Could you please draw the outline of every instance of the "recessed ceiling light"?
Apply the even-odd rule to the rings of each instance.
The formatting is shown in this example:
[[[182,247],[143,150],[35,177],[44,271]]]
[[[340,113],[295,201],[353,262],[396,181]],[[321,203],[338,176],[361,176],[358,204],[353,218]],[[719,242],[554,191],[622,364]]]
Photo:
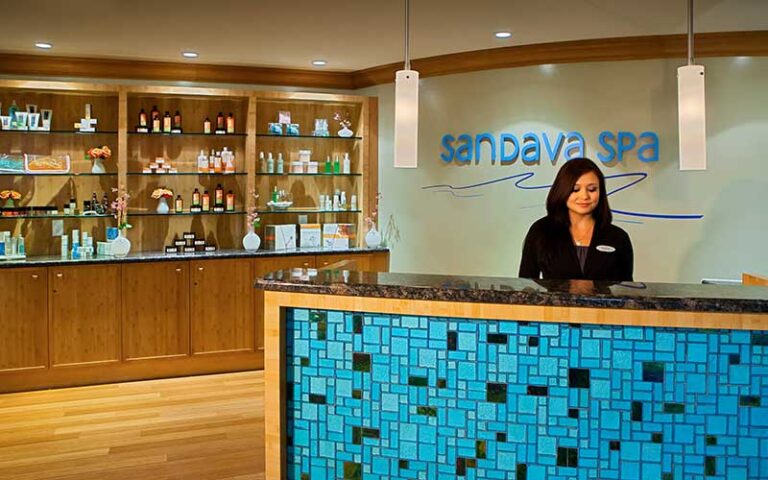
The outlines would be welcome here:
[[[182,52],[183,57],[188,58],[198,58],[199,54],[197,52],[191,51],[186,51]]]
[[[499,31],[494,34],[496,38],[504,39],[509,38],[512,36],[512,33],[508,31]]]
[[[51,43],[43,42],[36,42],[35,45],[37,48],[44,49],[49,49],[53,48],[53,45]]]
[[[327,65],[327,61],[318,59],[319,60],[314,60],[312,61],[312,65],[317,66],[323,66]]]

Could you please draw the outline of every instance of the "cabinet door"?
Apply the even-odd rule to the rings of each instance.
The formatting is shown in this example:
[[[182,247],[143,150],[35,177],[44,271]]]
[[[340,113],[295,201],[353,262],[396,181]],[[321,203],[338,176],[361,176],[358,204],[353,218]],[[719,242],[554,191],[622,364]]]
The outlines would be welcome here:
[[[255,278],[261,277],[271,272],[295,268],[315,268],[315,256],[306,255],[304,256],[280,256],[254,259],[254,268]],[[255,297],[256,340],[256,348],[262,350],[264,346],[263,290],[255,290]]]
[[[46,368],[48,363],[48,301],[47,274],[45,268],[14,268],[0,270],[0,345],[0,371],[39,368]]]
[[[389,269],[389,252],[355,253],[350,253],[345,254],[325,255],[317,255],[316,260],[317,268],[323,268],[341,261],[348,260],[355,262],[343,266],[342,269],[375,272],[387,272]]]
[[[52,366],[58,366],[115,361],[120,361],[120,265],[81,265],[83,266],[49,267],[49,279],[51,298],[51,340]]]
[[[192,290],[191,295],[192,354],[240,351],[252,351],[254,346],[254,317],[253,313],[254,279],[251,259],[225,259],[213,260],[191,261]]]
[[[190,323],[189,310],[189,263],[185,261],[127,264],[122,266],[123,310],[123,345],[124,359],[130,360],[139,358],[184,356],[189,353],[189,327]]]

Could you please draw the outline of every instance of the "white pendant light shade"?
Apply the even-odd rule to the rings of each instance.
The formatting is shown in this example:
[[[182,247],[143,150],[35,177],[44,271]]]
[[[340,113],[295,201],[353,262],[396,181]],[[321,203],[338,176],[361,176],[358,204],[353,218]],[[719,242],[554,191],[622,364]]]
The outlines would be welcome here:
[[[707,166],[705,106],[705,84],[704,67],[700,65],[687,65],[678,68],[678,110],[679,132],[679,170],[705,170]]]
[[[394,164],[395,168],[417,168],[418,148],[418,102],[419,72],[412,70],[401,70],[396,72],[395,93]]]

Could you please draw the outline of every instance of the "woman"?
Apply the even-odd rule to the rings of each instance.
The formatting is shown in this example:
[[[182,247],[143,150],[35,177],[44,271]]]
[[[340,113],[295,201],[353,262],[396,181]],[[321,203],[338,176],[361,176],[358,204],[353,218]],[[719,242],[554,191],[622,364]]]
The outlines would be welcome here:
[[[553,279],[581,279],[619,281],[632,281],[633,271],[633,252],[628,233],[611,223],[612,217],[608,202],[604,176],[595,163],[585,157],[568,161],[561,167],[547,197],[547,216],[536,221],[531,227],[525,239],[519,273],[519,277]]]

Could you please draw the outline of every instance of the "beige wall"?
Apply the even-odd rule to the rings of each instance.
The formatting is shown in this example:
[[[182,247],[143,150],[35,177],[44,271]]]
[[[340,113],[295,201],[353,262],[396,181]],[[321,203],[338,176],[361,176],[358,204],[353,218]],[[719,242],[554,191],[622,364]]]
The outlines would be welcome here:
[[[380,177],[382,224],[394,219],[401,239],[392,246],[392,271],[516,276],[523,238],[531,222],[543,215],[546,190],[521,191],[508,181],[471,192],[482,196],[466,199],[422,190],[423,186],[441,183],[457,185],[474,183],[523,172],[536,172],[532,184],[550,183],[563,158],[553,167],[546,158],[539,167],[524,166],[520,160],[510,166],[490,165],[486,148],[480,166],[445,165],[440,159],[442,135],[510,132],[520,137],[526,132],[582,131],[587,141],[587,155],[595,158],[599,131],[656,131],[660,138],[660,161],[655,164],[642,163],[634,156],[617,165],[603,168],[605,174],[647,172],[647,180],[610,198],[612,208],[661,214],[702,213],[702,220],[661,220],[616,216],[619,225],[631,235],[636,254],[635,279],[650,281],[697,282],[703,277],[738,278],[743,271],[768,273],[768,91],[768,58],[724,58],[703,60],[707,73],[707,114],[709,169],[704,172],[679,172],[677,162],[676,67],[682,62],[664,60],[543,66],[481,72],[422,79],[420,95],[419,167],[416,171],[392,169],[393,84],[365,89],[358,93],[380,96]],[[624,183],[612,180],[608,188]]]

